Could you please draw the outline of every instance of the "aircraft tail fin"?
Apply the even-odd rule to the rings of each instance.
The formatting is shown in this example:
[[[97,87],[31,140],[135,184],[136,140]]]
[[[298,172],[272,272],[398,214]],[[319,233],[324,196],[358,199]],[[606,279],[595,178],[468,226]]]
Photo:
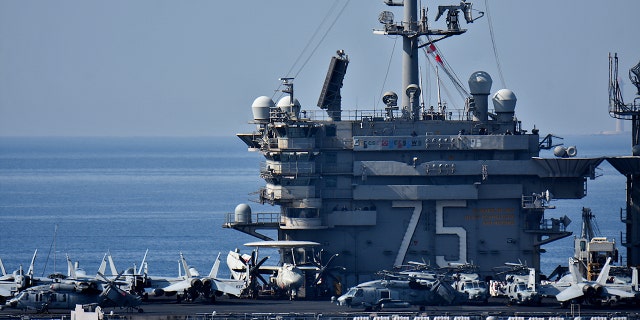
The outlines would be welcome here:
[[[569,258],[569,269],[571,276],[572,274],[573,281],[574,283],[578,283],[582,282],[583,277],[577,265],[578,261],[572,258]]]
[[[0,271],[2,272],[2,276],[6,276],[6,270],[3,263],[1,257],[0,259]]]
[[[105,253],[101,262],[100,266],[99,266],[97,274],[103,274],[104,276],[106,269],[107,257],[108,253]]]
[[[144,274],[146,274],[146,270],[142,269],[145,268],[146,268],[146,260],[148,253],[149,249],[147,249],[143,257],[142,261],[138,270],[137,269],[137,274],[139,275],[143,275],[143,271],[145,272]]]
[[[608,277],[609,277],[609,273],[610,267],[611,257],[607,258],[607,259],[605,264],[601,270],[596,281],[597,283],[601,285],[605,285]]]
[[[108,255],[108,260],[111,273],[111,275],[115,276],[119,274],[116,267],[111,254],[110,255],[110,251]]]
[[[218,276],[219,269],[220,263],[220,253],[218,253],[218,254],[213,265],[211,270],[209,274],[209,278],[217,278]]]
[[[70,278],[75,279],[77,278],[75,268],[71,260],[67,254],[66,258],[67,257],[68,275]]]
[[[180,252],[180,261],[185,272],[185,276],[188,278],[192,278],[192,276],[189,269],[188,265],[185,258],[184,257],[182,252]]]
[[[28,270],[27,275],[32,276],[33,276],[34,270],[34,265],[37,254],[38,249],[35,249],[35,251],[31,261],[30,266]]]
[[[635,291],[639,291],[640,290],[638,280],[638,270],[636,267],[632,267],[632,280],[631,278],[632,287]]]

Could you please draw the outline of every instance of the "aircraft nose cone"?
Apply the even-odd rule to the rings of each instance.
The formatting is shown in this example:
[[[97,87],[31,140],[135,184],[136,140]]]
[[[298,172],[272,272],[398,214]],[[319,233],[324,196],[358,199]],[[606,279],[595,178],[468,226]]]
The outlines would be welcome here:
[[[351,297],[346,297],[342,296],[337,299],[338,303],[338,305],[343,306],[350,305],[351,301]]]

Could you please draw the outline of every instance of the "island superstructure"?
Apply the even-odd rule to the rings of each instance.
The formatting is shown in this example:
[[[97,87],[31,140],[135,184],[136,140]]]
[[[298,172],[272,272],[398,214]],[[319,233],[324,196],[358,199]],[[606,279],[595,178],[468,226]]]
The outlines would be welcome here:
[[[566,226],[570,221],[565,217],[549,215],[550,199],[581,199],[587,194],[587,180],[595,178],[595,169],[604,158],[577,158],[575,148],[556,147],[554,158],[540,158],[540,150],[554,147],[550,135],[542,137],[537,129],[525,130],[516,116],[516,94],[508,89],[493,90],[491,75],[482,71],[475,72],[468,77],[469,97],[460,109],[448,108],[443,102],[433,106],[421,105],[418,66],[418,53],[433,54],[434,42],[463,33],[458,17],[460,12],[468,23],[473,22],[470,3],[439,7],[437,17],[446,16],[447,29],[430,29],[425,10],[419,11],[415,0],[407,0],[400,3],[386,1],[386,5],[404,7],[404,18],[397,23],[389,10],[381,13],[379,19],[384,28],[375,33],[401,36],[403,40],[403,92],[386,92],[381,98],[385,106],[384,110],[351,110],[341,108],[341,90],[349,62],[347,54],[341,50],[331,60],[317,106],[322,110],[309,109],[299,103],[294,94],[294,79],[282,78],[286,94],[276,102],[266,96],[257,97],[252,106],[256,132],[237,134],[252,151],[260,152],[265,158],[260,168],[260,175],[267,183],[258,192],[258,202],[280,206],[278,213],[252,213],[247,205],[239,205],[224,225],[266,240],[270,240],[260,229],[276,229],[278,240],[298,240],[319,242],[325,252],[339,255],[334,262],[347,270],[341,275],[343,284],[350,286],[375,277],[377,271],[417,261],[436,266],[445,266],[452,263],[474,263],[482,275],[490,276],[492,267],[515,261],[526,261],[532,267],[539,269],[542,245],[569,236]]]

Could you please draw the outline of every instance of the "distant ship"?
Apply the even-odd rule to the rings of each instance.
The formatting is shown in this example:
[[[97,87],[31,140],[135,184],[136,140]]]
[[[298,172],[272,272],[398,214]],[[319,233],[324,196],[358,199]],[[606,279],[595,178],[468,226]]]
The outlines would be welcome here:
[[[416,0],[395,1],[387,0],[386,5],[404,8],[404,19],[395,22],[393,12],[384,11],[378,16],[383,28],[374,33],[403,37],[403,92],[386,92],[381,98],[385,106],[384,111],[342,110],[341,89],[349,62],[347,54],[341,50],[332,58],[317,105],[321,110],[304,110],[294,95],[293,78],[282,79],[286,95],[277,102],[266,96],[257,97],[252,106],[256,132],[237,134],[251,150],[259,152],[266,158],[260,168],[260,175],[267,183],[258,193],[259,202],[280,206],[278,213],[252,213],[248,205],[239,205],[223,225],[265,240],[272,239],[259,231],[265,229],[277,229],[277,240],[318,241],[326,254],[339,254],[334,263],[346,269],[338,276],[344,288],[375,278],[375,272],[416,261],[440,267],[457,263],[474,263],[483,277],[492,275],[492,268],[508,262],[525,261],[533,268],[540,269],[541,246],[572,234],[566,230],[569,218],[544,215],[551,199],[581,199],[587,195],[587,180],[596,178],[595,169],[605,158],[576,158],[576,148],[553,145],[553,135],[541,136],[537,129],[525,130],[515,115],[516,94],[508,89],[492,90],[492,78],[487,72],[479,71],[469,75],[466,104],[458,108],[450,108],[442,102],[434,106],[424,105],[420,97],[418,57],[421,52],[432,57],[441,70],[447,70],[437,53],[436,42],[466,32],[460,25],[460,12],[467,23],[474,22],[470,2],[438,7],[436,21],[446,16],[446,29],[431,29],[424,9],[419,11]],[[552,148],[556,158],[540,158],[540,150]]]

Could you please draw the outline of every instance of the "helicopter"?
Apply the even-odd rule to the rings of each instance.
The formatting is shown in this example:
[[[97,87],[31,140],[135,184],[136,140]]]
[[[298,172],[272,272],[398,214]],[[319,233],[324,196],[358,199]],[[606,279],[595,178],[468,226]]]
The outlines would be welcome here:
[[[350,288],[347,293],[337,298],[334,302],[341,306],[358,307],[363,307],[365,311],[378,311],[387,308],[407,308],[413,306],[418,306],[422,312],[426,306],[433,305],[456,305],[462,303],[465,298],[449,285],[439,280],[433,280],[410,277],[391,279],[390,278],[370,281],[359,284],[355,287]]]
[[[144,310],[138,306],[141,304],[141,298],[130,294],[119,288],[117,282],[121,274],[113,280],[108,280],[102,273],[98,273],[97,278],[101,279],[84,281],[68,280],[61,282],[55,282],[49,285],[41,285],[28,288],[6,302],[6,307],[27,310],[34,310],[39,313],[46,312],[50,309],[74,309],[76,305],[90,305],[99,306],[103,308],[109,307],[130,308],[136,309],[140,314]]]
[[[534,268],[530,268],[521,262],[519,263],[505,263],[508,271],[498,272],[497,274],[506,274],[504,277],[505,281],[501,283],[495,282],[499,285],[497,289],[497,295],[507,297],[507,305],[540,305],[542,300],[543,295],[538,291],[536,283],[536,272]]]
[[[6,272],[2,259],[0,259],[0,304],[4,304],[4,302],[14,296],[19,292],[29,287],[52,282],[52,277],[47,278],[34,276],[34,265],[38,250],[36,249],[33,255],[29,268],[26,273],[21,264],[19,269],[9,273]]]

